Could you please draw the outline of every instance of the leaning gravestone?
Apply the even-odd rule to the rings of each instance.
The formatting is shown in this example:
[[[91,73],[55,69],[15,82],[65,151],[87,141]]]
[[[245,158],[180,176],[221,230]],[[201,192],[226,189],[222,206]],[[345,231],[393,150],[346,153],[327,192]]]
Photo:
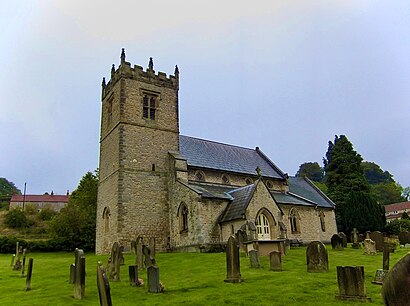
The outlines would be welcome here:
[[[26,291],[32,290],[31,289],[31,280],[32,276],[33,262],[33,258],[29,258],[28,271],[27,270],[26,283]]]
[[[367,255],[376,255],[377,253],[375,243],[373,240],[369,239],[365,239],[364,242],[364,254]]]
[[[103,267],[102,263],[99,261],[97,264],[97,286],[99,295],[100,305],[103,306],[112,306],[112,302],[111,298],[109,281],[107,277],[105,269]]]
[[[79,299],[84,299],[85,295],[85,258],[83,250],[81,249],[76,248],[75,251],[75,267],[74,288],[74,298]]]
[[[115,281],[120,281],[120,269],[122,252],[121,251],[121,247],[119,243],[118,242],[114,242],[112,248],[111,254],[108,261],[106,270],[108,274],[110,280]]]
[[[14,265],[15,256],[17,255],[13,254],[12,257],[11,261],[11,265],[9,266],[13,267]]]
[[[282,271],[281,253],[277,251],[272,251],[270,254],[270,270],[275,271]]]
[[[334,234],[331,238],[331,241],[332,249],[337,250],[343,250],[343,241],[342,237],[338,234]]]
[[[143,269],[144,264],[143,261],[143,238],[140,236],[137,237],[136,246],[136,265],[140,268],[138,269]]]
[[[249,253],[250,263],[250,267],[253,268],[260,268],[259,254],[257,250],[251,250]]]
[[[328,272],[328,256],[327,251],[325,246],[322,242],[318,241],[312,241],[308,246],[306,252],[307,268],[307,272]]]
[[[384,279],[383,283],[382,292],[383,300],[386,305],[392,306],[396,306],[409,305],[410,297],[410,252],[396,263]]]
[[[129,273],[130,285],[133,286],[138,286],[138,266],[136,265],[133,265],[129,266]]]
[[[16,244],[16,260],[12,269],[17,271],[21,270],[22,263],[21,260],[22,247],[20,246],[18,241]]]
[[[404,231],[399,233],[398,237],[400,244],[401,245],[405,245],[410,243],[410,232],[406,231]]]
[[[240,269],[239,248],[235,239],[232,235],[228,240],[226,248],[226,255],[227,271],[227,275],[225,280],[223,281],[228,282],[235,283],[242,282],[240,271]]]
[[[22,266],[21,271],[22,269],[21,276],[22,277],[24,277],[25,270],[26,254],[27,250],[26,247],[23,251],[23,255]]]
[[[70,275],[69,282],[70,284],[74,284],[75,282],[75,272],[76,274],[75,264],[71,264],[70,267]]]
[[[339,235],[342,239],[342,244],[343,248],[346,248],[347,246],[347,237],[345,233],[344,232],[340,232],[338,233]]]
[[[376,250],[380,252],[383,252],[384,246],[384,239],[383,234],[379,231],[373,231],[375,232],[371,232],[370,235],[369,234],[371,240],[375,241],[376,245]]]
[[[148,291],[152,293],[159,293],[163,291],[159,278],[159,268],[155,266],[151,266],[147,268],[147,275],[148,287]]]
[[[364,273],[364,266],[337,266],[337,274],[339,291],[339,295],[336,296],[337,299],[346,300],[370,300],[370,298],[366,296],[365,288]]]

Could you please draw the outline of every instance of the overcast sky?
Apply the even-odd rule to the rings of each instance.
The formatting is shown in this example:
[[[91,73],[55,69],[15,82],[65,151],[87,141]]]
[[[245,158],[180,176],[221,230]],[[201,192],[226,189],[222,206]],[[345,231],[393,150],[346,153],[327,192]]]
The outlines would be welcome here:
[[[106,1],[12,1],[0,1],[0,95],[0,142],[1,146],[0,175],[15,183],[22,191],[27,181],[27,193],[40,194],[47,192],[63,193],[74,190],[85,173],[98,168],[102,77],[109,79],[111,64],[118,66],[121,48],[126,48],[127,62],[147,67],[149,56],[154,57],[154,70],[172,74],[176,63],[180,70],[180,134],[253,148],[258,146],[285,172],[294,175],[302,163],[316,161],[321,164],[330,140],[336,135],[345,134],[365,160],[375,162],[391,173],[402,186],[410,186],[410,100],[410,1],[343,0],[221,1]]]

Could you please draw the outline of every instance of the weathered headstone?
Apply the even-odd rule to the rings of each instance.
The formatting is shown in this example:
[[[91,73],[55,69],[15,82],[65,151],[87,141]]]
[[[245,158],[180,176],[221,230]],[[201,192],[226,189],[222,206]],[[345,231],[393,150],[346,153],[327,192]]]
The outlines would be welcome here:
[[[15,256],[17,255],[13,254],[12,253],[11,265],[9,266],[13,267],[14,266]]]
[[[26,291],[32,290],[31,289],[31,280],[32,276],[33,262],[33,258],[29,258],[29,262],[28,267],[26,279]]]
[[[130,285],[133,286],[138,286],[138,266],[136,265],[133,265],[129,266],[129,273]]]
[[[358,234],[358,241],[359,243],[364,241],[365,237],[363,234]]]
[[[25,269],[26,255],[27,249],[25,249],[24,248],[23,253],[22,267],[21,269],[22,273],[21,271],[21,277],[24,277]]]
[[[69,282],[70,284],[74,284],[75,282],[75,275],[76,271],[75,264],[70,264],[70,275]]]
[[[384,270],[388,271],[389,269],[389,264],[390,250],[388,245],[385,245],[383,251],[383,270]]]
[[[260,268],[259,253],[257,250],[251,250],[249,253],[250,263],[250,267],[253,268]]]
[[[334,234],[331,238],[331,241],[332,249],[337,250],[343,250],[343,241],[342,237],[338,234]]]
[[[318,241],[312,241],[308,246],[306,252],[307,268],[307,272],[328,272],[328,256],[327,251],[325,246],[322,242]]]
[[[402,245],[410,244],[410,232],[406,231],[404,231],[399,233],[398,238],[401,246]]]
[[[140,268],[138,269],[143,269],[144,264],[143,259],[143,238],[140,236],[137,237],[136,246],[136,265]]]
[[[99,261],[97,264],[97,286],[99,295],[100,305],[103,306],[111,306],[112,304],[111,296],[110,291],[110,286],[108,278],[101,262]]]
[[[344,232],[340,232],[338,233],[339,235],[342,239],[342,244],[343,248],[346,248],[347,246],[347,237],[345,233]]]
[[[277,251],[272,251],[270,254],[270,270],[275,271],[282,271],[281,253]]]
[[[16,259],[14,264],[13,269],[14,270],[18,271],[21,270],[22,264],[21,260],[22,248],[23,247],[19,246],[19,242],[17,242],[16,245]]]
[[[356,228],[354,228],[352,232],[352,248],[358,249],[359,248],[360,248],[359,240],[358,236],[358,232]]]
[[[370,239],[372,239],[376,244],[376,250],[380,252],[383,252],[384,246],[384,239],[383,234],[379,231],[375,231],[370,233]]]
[[[249,241],[248,240],[245,232],[241,229],[240,229],[236,232],[235,237],[239,244],[241,250],[242,249],[245,253],[247,252],[247,248],[245,242]]]
[[[122,245],[120,245],[120,249],[119,260],[120,265],[125,265],[125,261],[123,253],[124,253],[124,246]]]
[[[370,236],[371,231],[370,233],[370,231],[366,231],[365,234],[365,239],[371,239]]]
[[[242,281],[240,271],[240,269],[239,248],[235,239],[232,235],[228,240],[226,248],[226,255],[227,271],[227,275],[225,280],[224,281],[226,282],[237,283]]]
[[[155,258],[156,252],[156,241],[155,237],[150,237],[149,242],[150,253],[153,258]]]
[[[383,300],[385,305],[396,306],[409,305],[410,297],[410,252],[396,263],[384,279],[383,283],[382,292]]]
[[[373,279],[372,284],[376,284],[381,285],[383,284],[384,279],[388,273],[389,272],[388,270],[378,269],[376,272],[374,280]]]
[[[159,293],[163,291],[159,278],[159,268],[155,266],[151,266],[147,268],[147,275],[148,287],[148,291],[152,293]]]
[[[376,255],[377,253],[375,243],[373,240],[369,239],[365,239],[364,242],[364,254],[367,255]]]
[[[132,240],[131,243],[131,251],[135,256],[136,254],[136,240]]]
[[[120,245],[118,242],[114,242],[112,248],[108,261],[106,270],[108,274],[110,280],[115,281],[120,281],[120,270],[121,254],[122,254]]]
[[[144,264],[146,268],[150,267],[155,265],[155,259],[152,255],[151,257],[151,251],[149,247],[145,245],[144,244],[142,250],[144,257]]]
[[[339,291],[339,295],[336,295],[336,298],[344,300],[370,300],[370,298],[366,296],[365,288],[364,273],[364,266],[337,266],[337,274]]]
[[[85,258],[83,250],[81,249],[76,248],[75,253],[75,270],[74,291],[74,298],[82,300],[85,296]]]

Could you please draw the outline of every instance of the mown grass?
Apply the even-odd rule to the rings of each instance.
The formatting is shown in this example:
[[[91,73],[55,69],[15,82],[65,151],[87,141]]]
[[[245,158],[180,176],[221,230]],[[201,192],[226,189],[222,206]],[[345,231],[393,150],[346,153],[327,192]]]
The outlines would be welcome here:
[[[355,250],[350,247],[342,251],[335,251],[328,247],[330,273],[306,273],[305,247],[291,249],[283,259],[283,272],[270,272],[268,257],[261,257],[261,269],[250,269],[249,259],[241,255],[241,272],[244,282],[237,284],[225,283],[226,271],[225,254],[169,253],[157,253],[157,263],[160,268],[160,278],[166,289],[165,293],[157,294],[147,293],[146,271],[139,271],[146,284],[140,287],[130,287],[128,279],[128,265],[135,264],[135,255],[125,254],[125,265],[121,267],[121,282],[110,282],[113,305],[313,305],[357,305],[358,302],[341,301],[334,299],[338,291],[336,272],[336,265],[363,265],[365,269],[365,283],[367,294],[373,300],[368,304],[383,305],[381,297],[381,286],[371,284],[376,270],[382,267],[382,254],[371,256],[364,255],[362,250]],[[10,268],[11,255],[0,255],[0,305],[99,305],[98,291],[96,285],[96,269],[97,261],[107,262],[108,256],[97,256],[93,254],[86,254],[86,300],[78,301],[73,298],[73,285],[69,283],[69,266],[74,260],[74,253],[32,253],[27,256],[34,259],[31,291],[25,291],[25,277],[21,277],[21,273]],[[410,249],[399,249],[390,256],[390,267],[407,253]]]

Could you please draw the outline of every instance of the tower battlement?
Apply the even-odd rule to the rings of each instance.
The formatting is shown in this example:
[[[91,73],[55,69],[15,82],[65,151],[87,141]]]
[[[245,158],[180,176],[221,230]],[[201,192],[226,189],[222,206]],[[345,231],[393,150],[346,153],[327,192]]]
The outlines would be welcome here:
[[[179,71],[177,65],[175,68],[174,75],[167,76],[167,74],[158,70],[157,75],[153,67],[153,60],[154,59],[150,58],[148,66],[145,71],[143,67],[135,64],[132,68],[130,62],[125,61],[125,51],[123,47],[120,58],[121,60],[119,67],[116,69],[114,64],[112,65],[111,72],[111,77],[107,84],[104,77],[102,83],[102,100],[112,90],[115,85],[121,78],[132,79],[151,84],[155,85],[174,89],[179,90]]]

